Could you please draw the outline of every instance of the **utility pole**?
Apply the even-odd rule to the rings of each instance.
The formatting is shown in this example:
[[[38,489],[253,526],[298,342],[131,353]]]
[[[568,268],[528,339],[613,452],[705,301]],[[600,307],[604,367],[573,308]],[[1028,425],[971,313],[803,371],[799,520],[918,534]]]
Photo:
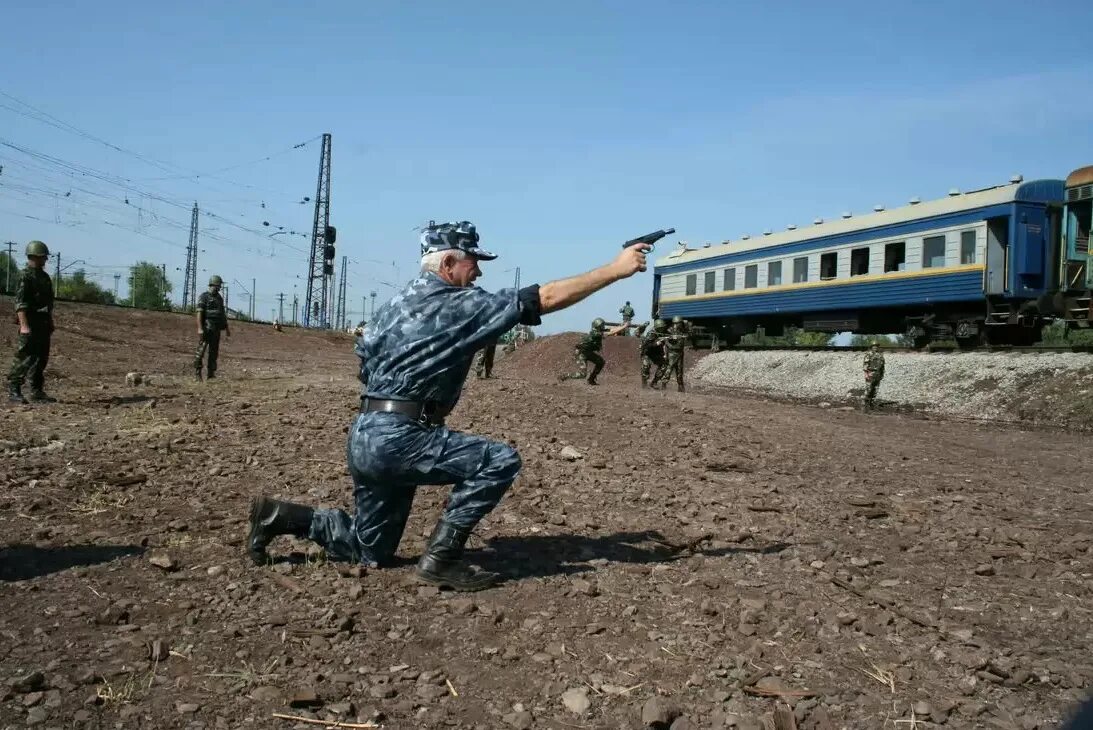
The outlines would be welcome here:
[[[347,264],[347,256],[343,255],[342,258],[336,310],[336,320],[338,329],[343,330],[347,329],[346,296]]]
[[[370,292],[371,308],[369,318],[370,321],[374,317],[375,311],[375,301],[377,294],[375,291]]]
[[[162,290],[160,299],[162,308],[166,309],[170,309],[169,301],[167,295],[167,282],[166,265],[161,263],[161,269],[162,277],[160,286]]]
[[[115,273],[114,276],[114,296],[115,302],[117,301],[119,289],[119,285],[121,274]]]
[[[56,256],[54,284],[54,296],[58,296],[59,292],[59,288],[61,281],[61,257],[59,253]]]
[[[256,280],[252,278],[251,300],[250,315],[252,320],[256,320],[256,305],[255,301],[256,287]]]
[[[196,200],[192,210],[191,224],[182,291],[182,309],[187,310],[196,306],[197,252],[199,210]]]
[[[330,281],[334,273],[334,264],[336,231],[330,224],[331,160],[331,133],[323,133],[315,201],[310,258],[307,279],[307,289],[304,306],[304,327],[328,327],[328,304]]]
[[[279,304],[278,307],[278,311],[277,322],[279,323],[283,322],[284,316],[284,300],[285,296],[284,293],[278,293],[278,300]]]
[[[292,306],[293,316],[293,325],[297,327],[299,322],[298,317],[298,309],[299,303],[298,296],[294,293]]]
[[[16,243],[12,241],[6,241],[7,251],[7,262],[5,266],[5,293],[11,292],[10,279],[11,270],[15,265],[13,257],[13,250]]]

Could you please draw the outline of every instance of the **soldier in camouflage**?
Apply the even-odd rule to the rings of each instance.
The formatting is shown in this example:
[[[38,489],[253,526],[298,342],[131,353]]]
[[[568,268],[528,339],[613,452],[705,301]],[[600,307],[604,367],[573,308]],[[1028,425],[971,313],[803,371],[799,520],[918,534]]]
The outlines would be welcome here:
[[[590,385],[597,385],[596,379],[606,363],[601,354],[604,336],[612,336],[622,331],[628,325],[620,325],[608,331],[605,321],[601,318],[595,318],[591,324],[590,331],[579,341],[574,350],[577,370],[571,373],[560,376],[560,380],[579,379],[586,379]],[[588,364],[592,364],[592,373],[588,373]]]
[[[631,305],[630,301],[626,301],[623,307],[618,311],[622,317],[622,324],[629,328],[631,325],[635,312]]]
[[[497,346],[496,341],[485,346],[476,354],[474,364],[475,374],[478,379],[484,379],[493,378],[492,374]]]
[[[664,341],[667,334],[666,322],[660,319],[655,319],[651,327],[646,327],[640,334],[641,377],[642,387],[648,387],[651,376],[653,385],[662,377],[665,366]]]
[[[885,359],[877,344],[873,343],[865,356],[863,364],[864,375],[866,383],[863,401],[863,407],[871,410],[874,406],[874,400],[884,375]]]
[[[201,294],[196,305],[197,327],[200,340],[194,359],[195,376],[197,380],[201,380],[203,359],[207,349],[207,379],[214,379],[217,368],[221,332],[231,336],[228,323],[226,306],[220,292],[222,281],[221,276],[215,275],[209,279],[209,289]]]
[[[666,389],[669,380],[675,375],[678,392],[685,392],[683,375],[685,347],[689,336],[689,329],[686,322],[679,316],[675,316],[672,321],[672,325],[664,339],[664,345],[666,353],[666,367],[654,378],[653,387],[662,381]]]
[[[481,274],[479,262],[497,257],[479,247],[479,236],[471,222],[430,224],[421,236],[422,273],[378,312],[358,345],[364,389],[360,411],[349,430],[347,461],[354,482],[355,515],[336,509],[317,509],[264,497],[253,500],[247,549],[255,563],[265,563],[267,545],[276,535],[291,535],[320,543],[332,559],[350,560],[373,566],[390,565],[402,537],[417,487],[453,484],[449,499],[414,573],[419,581],[456,590],[480,590],[494,585],[500,576],[472,568],[463,562],[464,546],[477,523],[496,506],[521,469],[521,458],[510,445],[450,429],[443,422],[458,401],[475,352],[518,324],[540,324],[541,315],[566,308],[614,282],[645,270],[645,246],[628,247],[612,262],[585,274],[545,284],[490,293],[472,285]]]
[[[29,376],[31,388],[30,400],[41,403],[56,402],[44,390],[44,374],[49,358],[54,323],[53,319],[54,295],[52,280],[45,271],[45,265],[50,253],[45,243],[36,240],[30,242],[26,248],[27,266],[20,276],[15,297],[16,321],[19,327],[17,350],[9,372],[8,385],[10,403],[28,404],[22,392],[23,381]]]

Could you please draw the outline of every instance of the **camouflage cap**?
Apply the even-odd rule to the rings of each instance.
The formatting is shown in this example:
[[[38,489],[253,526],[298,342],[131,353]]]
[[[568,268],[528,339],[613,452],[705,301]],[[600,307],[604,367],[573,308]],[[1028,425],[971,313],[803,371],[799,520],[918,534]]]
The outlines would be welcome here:
[[[498,256],[477,246],[480,239],[475,226],[468,221],[443,223],[439,224],[430,221],[429,225],[425,227],[420,238],[422,256],[429,253],[447,250],[461,250],[482,260],[495,260]]]

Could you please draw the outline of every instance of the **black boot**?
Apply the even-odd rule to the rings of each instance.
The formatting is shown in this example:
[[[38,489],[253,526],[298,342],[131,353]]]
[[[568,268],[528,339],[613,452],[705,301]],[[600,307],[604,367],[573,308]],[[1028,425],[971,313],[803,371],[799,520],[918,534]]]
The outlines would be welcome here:
[[[498,582],[500,576],[495,573],[473,569],[461,562],[464,546],[470,534],[471,529],[461,528],[441,520],[437,524],[416,569],[415,577],[422,582],[457,591],[477,591],[492,587]]]
[[[31,391],[29,399],[30,401],[38,403],[55,403],[56,399],[50,396],[41,388],[36,388]]]
[[[273,538],[279,535],[289,535],[306,540],[309,536],[310,527],[314,510],[311,507],[264,497],[257,497],[252,500],[250,516],[250,529],[247,548],[251,558],[257,565],[265,565],[268,561],[266,547]]]
[[[16,404],[26,404],[28,403],[27,399],[23,396],[20,386],[13,385],[9,384],[9,403]]]

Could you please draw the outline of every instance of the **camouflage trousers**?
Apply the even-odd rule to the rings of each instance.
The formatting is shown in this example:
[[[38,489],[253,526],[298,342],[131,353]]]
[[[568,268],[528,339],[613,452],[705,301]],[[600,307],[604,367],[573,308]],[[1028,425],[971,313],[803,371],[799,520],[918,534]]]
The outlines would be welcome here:
[[[450,524],[470,530],[497,505],[520,471],[522,464],[519,454],[506,444],[452,430],[444,426],[429,427],[401,415],[375,412],[358,415],[351,427],[347,447],[347,459],[354,486],[355,513],[351,516],[339,509],[315,510],[308,538],[323,546],[330,558],[383,566],[391,563],[402,537],[418,486],[453,484],[442,518]]]
[[[578,369],[571,374],[562,376],[562,380],[571,379],[587,379],[589,383],[595,383],[597,377],[602,370],[605,364],[603,357],[598,352],[586,352],[579,349],[574,351]],[[590,362],[593,366],[591,374],[588,374],[588,366]]]
[[[209,377],[213,377],[217,369],[220,339],[220,331],[213,329],[206,329],[202,335],[199,341],[198,347],[195,353],[193,365],[197,374],[201,374],[204,356],[207,349],[207,373]]]
[[[678,391],[683,392],[685,389],[683,377],[684,357],[682,352],[670,352],[667,353],[666,364],[654,379],[654,385],[659,382],[664,382],[665,386],[675,376]]]
[[[32,390],[41,390],[44,385],[44,373],[49,360],[51,337],[49,325],[32,326],[30,334],[18,334],[18,346],[9,373],[9,384],[12,389],[20,389],[28,375]]]
[[[492,377],[493,368],[496,350],[496,344],[486,346],[475,355],[474,367],[477,378],[488,378]]]
[[[651,376],[654,383],[662,376],[665,366],[664,355],[658,350],[654,350],[649,352],[642,352],[641,357],[641,374],[642,382],[645,383],[649,381]]]
[[[873,373],[866,373],[866,384],[863,399],[864,406],[871,408],[874,402],[876,394],[883,379],[883,374]]]

